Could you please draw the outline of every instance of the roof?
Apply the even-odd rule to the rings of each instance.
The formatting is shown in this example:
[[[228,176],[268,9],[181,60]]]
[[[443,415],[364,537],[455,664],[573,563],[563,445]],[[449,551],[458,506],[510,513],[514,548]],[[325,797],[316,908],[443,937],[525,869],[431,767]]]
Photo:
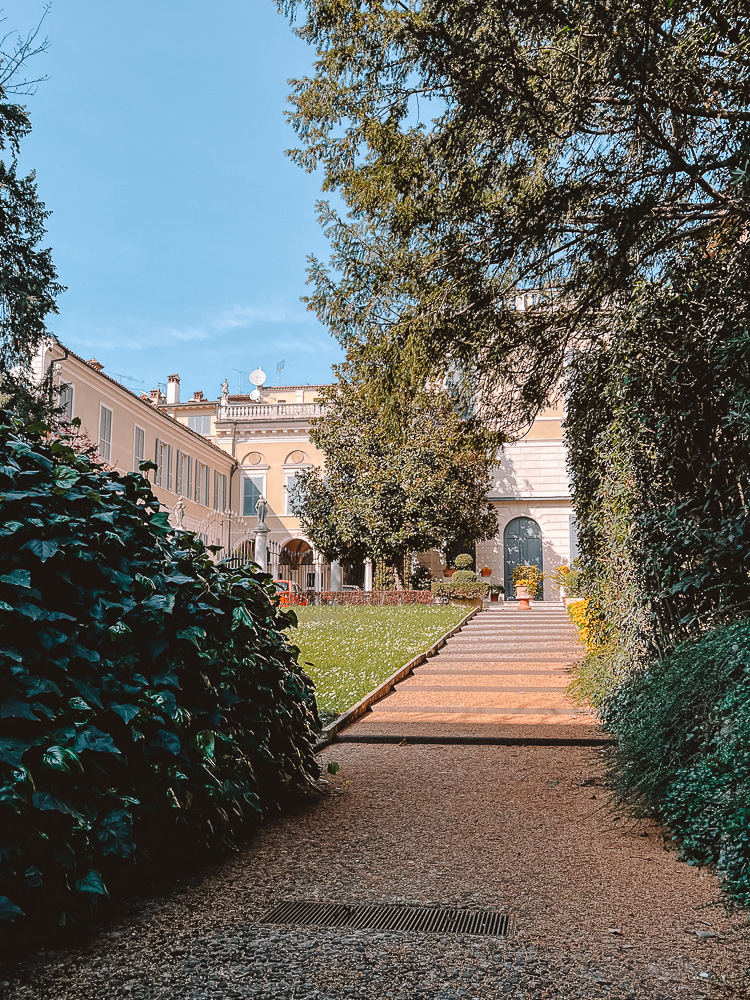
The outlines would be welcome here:
[[[236,466],[238,466],[236,459],[223,449],[219,447],[205,437],[174,418],[169,414],[164,412],[159,406],[155,406],[149,401],[145,400],[112,377],[92,366],[82,357],[62,343],[58,338],[53,336],[55,343],[70,356],[81,362],[90,371],[96,376],[104,379],[126,392],[141,405],[146,407],[153,413],[158,413],[163,419],[173,423],[183,431],[195,437],[218,452]]]

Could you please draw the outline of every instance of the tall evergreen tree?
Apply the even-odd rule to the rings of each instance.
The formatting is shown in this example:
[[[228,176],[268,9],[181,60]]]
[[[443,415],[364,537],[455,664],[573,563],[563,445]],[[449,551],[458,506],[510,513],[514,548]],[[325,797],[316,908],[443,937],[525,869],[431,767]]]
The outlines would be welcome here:
[[[38,196],[34,172],[25,174],[19,170],[18,163],[22,140],[32,131],[27,109],[14,99],[31,92],[37,81],[24,76],[25,63],[44,49],[45,42],[38,43],[39,30],[39,25],[25,37],[18,36],[14,44],[0,52],[0,376],[4,393],[28,405],[33,394],[29,394],[29,366],[34,353],[47,333],[47,317],[56,311],[55,300],[62,288],[58,281],[50,250],[42,246],[48,212]],[[7,34],[6,41],[13,41]]]
[[[745,0],[656,0],[646,5],[609,0],[279,0],[286,13],[303,18],[297,33],[318,49],[314,76],[294,82],[291,117],[302,144],[292,155],[303,168],[324,171],[324,190],[340,193],[350,213],[344,218],[325,202],[320,213],[333,245],[331,268],[313,260],[311,305],[344,345],[386,343],[397,361],[385,372],[384,382],[414,381],[454,368],[512,432],[521,430],[547,397],[572,340],[592,337],[591,316],[616,304],[637,280],[657,276],[675,249],[703,241],[720,226],[726,239],[741,238],[750,219],[750,14]],[[518,309],[517,294],[530,288],[538,292]]]

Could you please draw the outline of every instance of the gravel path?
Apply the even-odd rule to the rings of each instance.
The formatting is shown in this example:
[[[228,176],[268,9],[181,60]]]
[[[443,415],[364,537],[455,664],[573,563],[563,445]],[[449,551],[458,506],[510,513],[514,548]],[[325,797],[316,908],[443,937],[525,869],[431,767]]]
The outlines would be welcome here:
[[[713,874],[681,863],[655,823],[630,821],[611,807],[602,785],[602,750],[593,747],[348,744],[330,746],[321,757],[340,764],[339,772],[322,783],[320,799],[266,825],[238,856],[179,881],[168,891],[129,900],[80,947],[46,952],[6,970],[0,993],[9,1000],[289,1000],[343,1000],[347,998],[410,1000],[543,1000],[747,998],[750,993],[750,927],[746,914],[730,915],[717,901],[718,887]],[[280,901],[290,899],[489,908],[514,914],[518,932],[509,939],[261,924],[262,917]]]

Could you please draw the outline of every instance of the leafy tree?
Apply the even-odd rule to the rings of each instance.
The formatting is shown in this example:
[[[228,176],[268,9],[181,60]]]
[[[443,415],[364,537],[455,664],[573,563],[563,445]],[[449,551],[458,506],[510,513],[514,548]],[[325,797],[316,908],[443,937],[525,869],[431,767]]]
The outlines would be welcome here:
[[[320,213],[333,245],[332,270],[313,260],[311,306],[345,345],[385,342],[394,359],[380,381],[422,384],[425,376],[453,369],[482,397],[484,409],[519,431],[550,394],[571,339],[592,336],[591,317],[602,306],[610,306],[639,279],[656,277],[675,248],[717,233],[736,238],[750,220],[750,75],[747,4],[739,1],[669,0],[630,5],[608,0],[369,0],[278,0],[288,14],[306,17],[297,33],[318,49],[314,77],[294,81],[292,121],[303,144],[291,154],[304,169],[324,171],[324,190],[340,193],[350,213],[344,219],[326,202]],[[531,287],[541,292],[517,303],[516,295]]]
[[[300,475],[292,491],[292,504],[312,542],[329,558],[348,562],[371,558],[395,566],[399,588],[405,579],[404,562],[407,553],[443,546],[457,539],[479,539],[491,536],[496,529],[496,513],[487,498],[491,468],[496,462],[496,437],[481,432],[474,419],[458,415],[455,400],[443,389],[417,392],[400,400],[398,427],[389,422],[389,415],[367,394],[361,369],[348,363],[337,369],[338,383],[323,390],[321,398],[326,408],[326,416],[314,422],[310,439],[325,453],[326,471],[315,469]]]
[[[25,62],[47,47],[44,41],[38,42],[40,25],[24,37],[7,35],[0,42],[0,192],[0,383],[4,392],[10,394],[17,412],[30,409],[39,413],[39,400],[29,388],[30,361],[47,332],[48,315],[56,312],[55,298],[62,291],[49,249],[41,246],[49,213],[38,197],[34,173],[19,173],[18,162],[22,140],[32,131],[27,109],[11,97],[31,93],[37,81],[23,75]],[[46,405],[49,401],[47,385],[42,392]]]

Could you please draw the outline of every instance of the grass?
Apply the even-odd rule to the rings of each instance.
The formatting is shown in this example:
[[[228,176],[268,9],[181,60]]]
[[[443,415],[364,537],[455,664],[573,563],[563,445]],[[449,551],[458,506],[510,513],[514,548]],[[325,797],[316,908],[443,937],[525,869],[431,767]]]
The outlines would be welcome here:
[[[295,607],[300,627],[291,631],[290,638],[301,649],[300,660],[315,683],[319,710],[328,720],[350,708],[414,656],[430,647],[438,638],[457,624],[468,612],[468,608],[459,606],[421,607],[408,606],[376,607]]]

